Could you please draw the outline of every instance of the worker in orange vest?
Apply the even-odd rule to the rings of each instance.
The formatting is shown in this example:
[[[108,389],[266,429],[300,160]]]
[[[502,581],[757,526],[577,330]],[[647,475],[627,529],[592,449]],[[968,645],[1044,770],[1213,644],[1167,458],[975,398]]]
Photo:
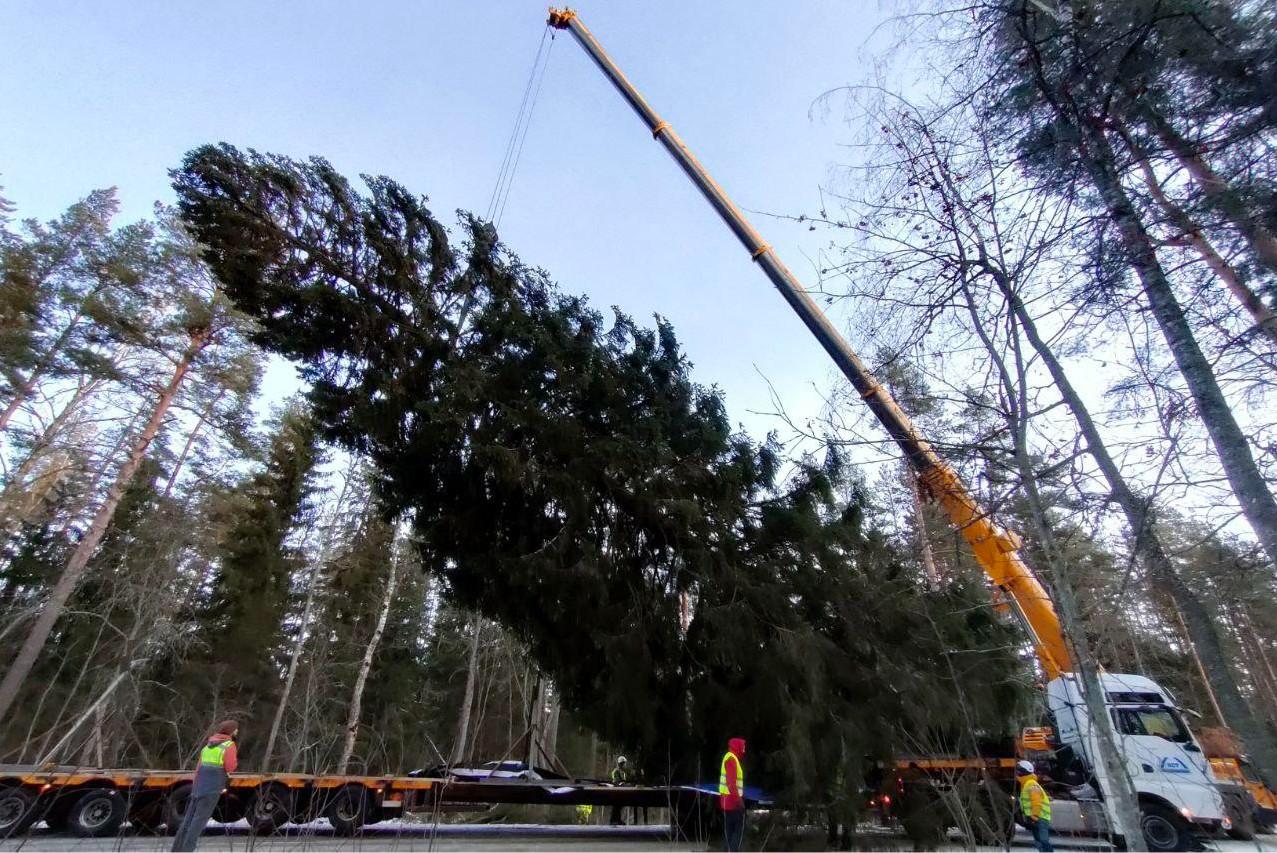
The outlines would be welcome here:
[[[720,804],[724,819],[725,845],[727,851],[740,851],[745,828],[744,771],[742,760],[746,749],[746,742],[743,738],[735,737],[729,740],[727,753],[723,757],[720,768],[719,790]]]

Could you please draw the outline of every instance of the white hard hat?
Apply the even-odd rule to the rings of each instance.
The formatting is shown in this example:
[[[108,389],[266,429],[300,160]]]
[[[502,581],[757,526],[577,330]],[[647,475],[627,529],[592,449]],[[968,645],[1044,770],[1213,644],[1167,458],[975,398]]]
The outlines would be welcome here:
[[[1017,771],[1024,774],[1034,774],[1035,770],[1034,766],[1030,761],[1024,760],[1017,761]]]
[[[623,764],[627,763],[627,758],[622,755],[617,757],[617,764]]]

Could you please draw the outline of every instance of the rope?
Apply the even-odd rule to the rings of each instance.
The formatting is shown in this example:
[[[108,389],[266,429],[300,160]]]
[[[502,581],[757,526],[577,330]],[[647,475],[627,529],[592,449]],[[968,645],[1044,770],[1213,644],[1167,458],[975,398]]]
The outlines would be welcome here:
[[[508,201],[516,172],[518,167],[544,79],[555,37],[548,24],[543,33],[525,88],[514,125],[488,206],[486,217],[495,227],[499,225]],[[547,36],[550,41],[547,49]]]

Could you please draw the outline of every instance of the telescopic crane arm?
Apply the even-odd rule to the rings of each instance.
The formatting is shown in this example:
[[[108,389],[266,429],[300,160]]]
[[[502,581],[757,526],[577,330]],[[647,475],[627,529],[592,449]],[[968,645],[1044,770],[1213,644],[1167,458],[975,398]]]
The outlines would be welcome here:
[[[693,182],[841,370],[906,456],[926,490],[939,502],[969,545],[989,579],[1015,604],[1031,637],[1048,680],[1074,669],[1059,619],[1046,590],[1018,554],[1018,538],[992,521],[956,473],[923,438],[886,389],[875,378],[802,285],[690,151],[670,125],[657,114],[616,65],[572,9],[550,9],[548,24],[557,29],[568,30]]]

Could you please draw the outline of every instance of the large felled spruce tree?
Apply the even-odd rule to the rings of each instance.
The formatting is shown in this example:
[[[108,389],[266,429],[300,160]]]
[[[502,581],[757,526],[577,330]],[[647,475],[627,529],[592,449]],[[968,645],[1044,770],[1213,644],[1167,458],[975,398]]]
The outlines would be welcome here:
[[[714,775],[725,736],[752,737],[759,780],[809,802],[850,800],[848,785],[865,756],[886,753],[906,734],[946,737],[973,720],[1004,726],[1018,671],[1005,628],[971,605],[979,590],[923,599],[885,540],[862,523],[863,497],[835,500],[851,492],[847,470],[834,455],[780,484],[778,450],[732,432],[719,394],[696,385],[669,324],[646,330],[619,312],[609,321],[504,250],[489,225],[463,214],[456,242],[421,199],[386,178],[365,178],[371,195],[361,196],[323,160],[300,162],[218,146],[194,150],[173,176],[184,218],[206,247],[205,258],[241,308],[260,322],[259,342],[301,363],[322,431],[376,465],[378,499],[391,516],[409,512],[425,568],[441,577],[452,600],[504,625],[527,646],[575,716],[607,739],[638,753],[650,774],[678,778]],[[944,652],[954,646],[985,651],[949,662]],[[954,691],[970,699],[961,715]]]

